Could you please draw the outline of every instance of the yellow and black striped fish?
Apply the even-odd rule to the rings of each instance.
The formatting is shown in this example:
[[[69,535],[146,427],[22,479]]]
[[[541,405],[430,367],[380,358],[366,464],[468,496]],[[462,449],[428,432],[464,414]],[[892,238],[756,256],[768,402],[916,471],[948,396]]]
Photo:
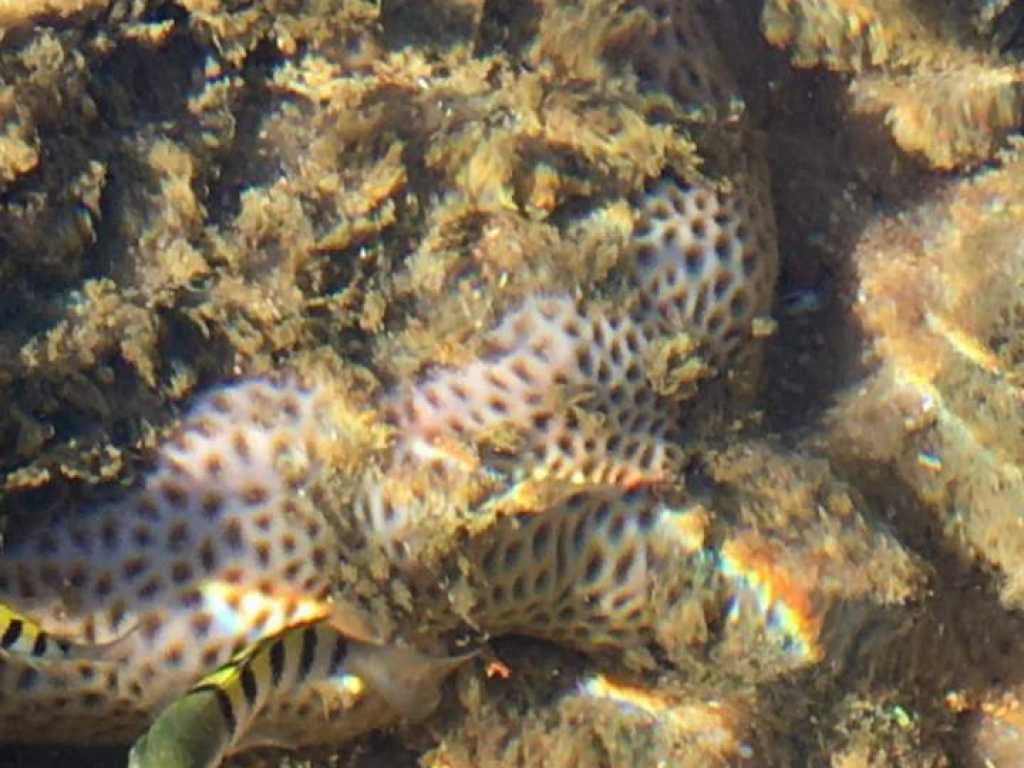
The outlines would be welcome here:
[[[298,701],[310,694],[319,701],[323,719],[318,725],[304,724],[307,731],[362,731],[362,727],[345,719],[365,721],[379,727],[384,719],[425,717],[438,703],[440,682],[469,656],[435,659],[411,649],[362,643],[347,638],[322,621],[283,632],[259,643],[198,683],[189,692],[168,706],[132,748],[128,768],[213,768],[229,753],[262,744],[301,747],[302,742],[276,734],[277,713],[266,712],[274,702]],[[252,729],[264,713],[268,715],[264,729]]]
[[[113,643],[89,645],[75,643],[47,632],[35,621],[0,602],[0,654],[16,657],[32,666],[49,661],[58,661],[78,658],[83,659],[102,660],[121,639],[117,639]]]

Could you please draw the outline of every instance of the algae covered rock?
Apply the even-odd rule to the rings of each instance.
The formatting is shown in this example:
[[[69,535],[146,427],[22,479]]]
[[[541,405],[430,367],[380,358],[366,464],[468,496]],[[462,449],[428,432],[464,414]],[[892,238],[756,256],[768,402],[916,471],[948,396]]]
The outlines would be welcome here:
[[[1018,521],[1019,160],[1009,147],[1021,116],[1014,9],[1008,2],[922,3],[905,0],[771,0],[747,6],[701,0],[229,2],[225,0],[0,3],[0,398],[0,511],[6,524],[4,600],[57,595],[43,626],[108,642],[116,606],[202,628],[202,612],[165,584],[207,561],[156,560],[160,585],[114,586],[99,551],[74,555],[78,533],[146,493],[202,516],[200,498],[170,482],[194,418],[181,415],[188,400],[230,380],[284,374],[312,384],[320,408],[310,441],[273,457],[274,514],[253,487],[230,487],[250,515],[237,538],[247,569],[218,581],[227,614],[243,612],[261,644],[253,664],[293,627],[277,611],[282,585],[310,590],[357,607],[383,642],[462,660],[429,720],[342,744],[357,732],[308,727],[324,706],[322,680],[271,702],[253,722],[288,727],[285,747],[316,746],[312,764],[479,765],[938,765],[1015,759],[1020,580]],[[94,674],[74,701],[60,691],[78,684],[70,666],[35,678],[5,644],[0,660],[0,703],[32,718],[109,699],[113,714],[98,725],[130,741],[152,720],[156,706]],[[181,694],[234,652],[234,634],[209,655],[155,642],[128,666],[144,678],[176,681],[148,695]],[[180,548],[180,527],[116,529],[118,568],[134,563],[149,540]],[[69,542],[55,561],[24,553],[30,532],[53,511],[64,514]],[[43,708],[4,696],[21,682],[52,697]],[[316,478],[289,475],[289,456],[315,456]],[[237,446],[220,483],[249,478]],[[289,552],[301,543],[311,550],[289,582]],[[230,434],[236,423],[218,416],[205,429]],[[357,731],[395,721],[389,708]],[[334,616],[321,599],[304,618]],[[374,681],[356,675],[341,697]],[[288,416],[288,405],[270,397],[273,416]]]
[[[973,165],[987,160],[1020,125],[1023,98],[1018,62],[1001,52],[998,38],[984,25],[972,25],[965,9],[953,3],[919,3],[888,0],[805,2],[798,0],[768,0],[762,13],[762,26],[769,42],[790,49],[793,63],[804,68],[821,65],[833,70],[853,73],[849,92],[855,112],[883,117],[897,146],[920,157],[933,168],[947,169]]]

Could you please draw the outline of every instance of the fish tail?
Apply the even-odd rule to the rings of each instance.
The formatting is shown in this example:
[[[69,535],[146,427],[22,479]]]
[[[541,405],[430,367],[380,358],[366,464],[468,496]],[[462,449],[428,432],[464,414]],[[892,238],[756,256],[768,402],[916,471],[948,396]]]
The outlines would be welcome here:
[[[451,657],[433,657],[408,647],[352,643],[345,664],[347,670],[365,680],[396,712],[411,720],[423,719],[435,709],[440,700],[440,686],[450,673],[477,654],[473,652]]]

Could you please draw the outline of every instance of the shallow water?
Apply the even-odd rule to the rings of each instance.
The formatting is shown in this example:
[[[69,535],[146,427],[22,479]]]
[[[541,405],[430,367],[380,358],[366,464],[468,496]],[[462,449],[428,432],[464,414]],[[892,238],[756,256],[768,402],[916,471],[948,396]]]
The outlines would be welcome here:
[[[485,640],[488,622],[556,641],[502,637],[489,646],[512,674],[497,674],[490,651],[452,677],[439,710],[426,723],[361,738],[337,764],[369,766],[381,756],[431,766],[548,765],[1014,765],[1019,759],[1019,610],[1024,590],[1021,291],[1024,275],[1019,9],[1013,3],[781,2],[738,8],[715,2],[370,2],[125,4],[94,0],[75,12],[39,2],[0,10],[0,397],[0,514],[12,542],[55,512],[71,516],[130,495],[194,398],[223,383],[287,370],[320,383],[330,395],[337,440],[316,500],[345,531],[368,465],[384,466],[384,497],[413,489],[412,524],[393,536],[427,580],[389,560],[388,547],[355,546],[335,580],[395,635],[439,653]],[[536,460],[548,440],[507,422],[507,411],[538,416],[512,397],[469,439],[444,437],[451,420],[393,416],[403,402],[422,403],[512,367],[519,350],[487,336],[538,296],[573,297],[587,334],[611,316],[640,317],[644,397],[655,391],[652,424],[672,420],[666,463],[640,462],[574,475],[594,448]],[[642,604],[658,620],[621,627],[622,611],[598,615],[643,639],[599,649],[574,603],[576,632],[502,618],[486,547],[503,538],[502,515],[562,510],[567,484],[578,490],[651,483],[653,497],[680,512],[669,543],[654,536]],[[742,203],[721,223],[751,255],[718,293],[716,265],[636,277],[630,265],[650,246],[685,249],[704,235],[659,214],[658,181]],[[556,419],[582,446],[649,428],[574,374],[545,386]],[[125,750],[0,746],[3,765],[123,765]],[[441,479],[391,465],[391,451],[450,463]],[[650,284],[662,325],[650,332],[642,306]],[[555,488],[525,482],[542,469]],[[611,564],[622,550],[597,545]]]

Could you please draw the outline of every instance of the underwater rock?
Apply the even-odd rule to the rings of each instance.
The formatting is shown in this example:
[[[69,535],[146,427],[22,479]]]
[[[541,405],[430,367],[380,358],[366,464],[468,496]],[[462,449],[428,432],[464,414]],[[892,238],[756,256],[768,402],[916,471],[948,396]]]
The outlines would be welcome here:
[[[19,4],[0,48],[0,561],[78,579],[74,558],[28,564],[19,553],[26,535],[56,510],[68,511],[62,538],[131,511],[127,500],[160,495],[182,426],[178,404],[237,379],[225,392],[270,394],[270,412],[287,421],[278,386],[257,382],[280,369],[317,383],[314,451],[297,453],[320,470],[291,476],[288,467],[256,461],[277,491],[294,481],[301,521],[320,521],[304,578],[289,582],[287,515],[242,526],[242,584],[220,579],[203,597],[239,619],[210,665],[253,637],[230,690],[244,700],[246,663],[269,663],[271,647],[304,631],[285,617],[284,584],[303,591],[318,632],[341,620],[357,635],[358,614],[381,639],[442,656],[493,645],[509,665],[465,664],[428,722],[362,740],[341,758],[333,755],[341,739],[401,719],[392,707],[346,731],[353,721],[334,718],[310,740],[323,701],[315,688],[267,697],[264,721],[278,725],[280,746],[323,743],[325,760],[353,764],[390,744],[410,764],[936,765],[1011,752],[995,701],[1012,701],[1019,636],[1013,441],[1000,430],[1016,422],[1016,159],[995,156],[1020,121],[1010,7],[899,2],[768,2],[761,8],[682,0]],[[46,636],[85,657],[141,643],[145,624],[122,638],[88,599],[40,612],[38,630],[12,639],[0,661],[0,707],[28,718],[54,718],[55,706],[96,715],[89,736],[134,738],[160,707],[113,693],[113,677],[94,658],[66,660],[66,669],[93,671],[89,681],[31,665],[26,640]],[[186,694],[211,671],[192,649],[143,698]],[[777,271],[787,289],[814,292],[814,311],[771,317]],[[770,43],[787,48],[798,65],[823,64],[854,77],[792,71],[757,32],[758,15]],[[976,180],[943,183],[929,169],[1001,166]],[[270,433],[233,407],[216,428],[254,429],[257,444]],[[110,563],[93,562],[88,585],[133,556],[123,536]],[[183,606],[171,587],[158,590],[155,613],[176,615]],[[913,163],[871,143],[872,131],[886,129]],[[171,559],[146,556],[152,573],[174,580]],[[198,497],[185,493],[176,517],[192,519]],[[780,213],[784,247],[779,265],[775,218]],[[231,471],[249,475],[229,445]],[[244,506],[243,488],[230,488],[231,505]],[[766,338],[776,357],[760,371]],[[765,424],[787,424],[782,435],[765,435]]]
[[[1022,259],[1019,236],[1022,210],[1021,160],[1010,152],[992,169],[962,181],[950,183],[913,210],[878,222],[867,230],[853,255],[860,276],[853,308],[872,342],[871,354],[878,372],[839,401],[832,415],[834,444],[839,452],[866,461],[886,463],[924,505],[947,540],[961,556],[999,569],[1003,577],[1002,596],[1008,606],[1020,607],[1022,591],[1018,504],[1024,493],[1020,471],[1022,457],[1014,426],[1021,419],[1020,356],[1020,294]]]
[[[1018,65],[1002,53],[992,37],[977,33],[962,9],[949,4],[926,4],[886,0],[806,2],[799,0],[767,0],[761,17],[766,39],[790,50],[793,63],[804,68],[822,65],[837,71],[854,73],[849,90],[853,112],[882,118],[898,147],[921,158],[933,168],[948,169],[972,166],[989,159],[1005,142],[1006,137],[1018,130],[1024,109],[1024,94]]]

